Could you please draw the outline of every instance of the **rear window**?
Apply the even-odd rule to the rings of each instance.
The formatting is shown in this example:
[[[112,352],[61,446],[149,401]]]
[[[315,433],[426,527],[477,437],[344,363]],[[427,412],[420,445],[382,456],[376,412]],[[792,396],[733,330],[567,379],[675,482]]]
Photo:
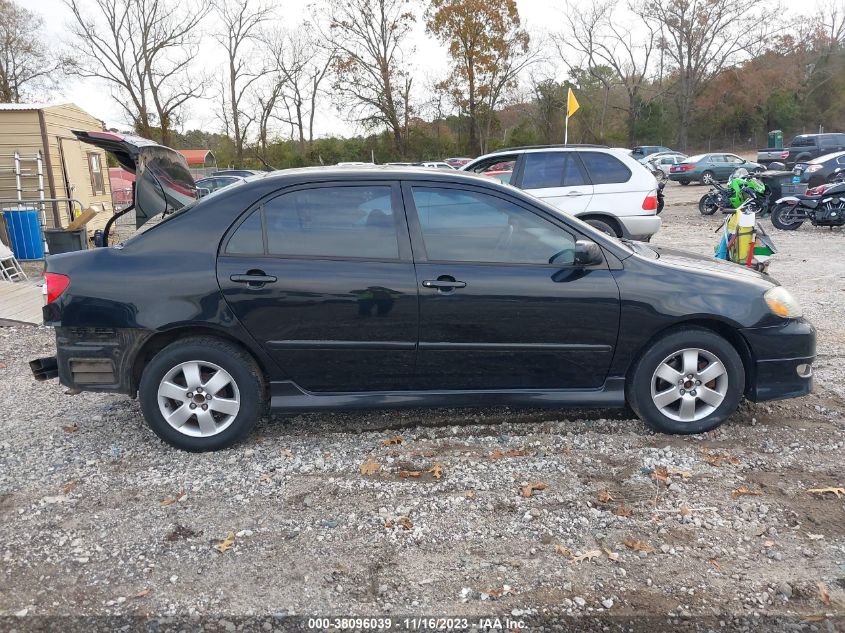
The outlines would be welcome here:
[[[683,158],[683,162],[688,163],[696,163],[701,161],[707,156],[702,154],[703,155],[696,155],[688,157],[684,159]]]
[[[632,173],[628,167],[612,155],[596,152],[581,152],[580,156],[592,182],[595,185],[621,183],[627,182],[631,177]]]

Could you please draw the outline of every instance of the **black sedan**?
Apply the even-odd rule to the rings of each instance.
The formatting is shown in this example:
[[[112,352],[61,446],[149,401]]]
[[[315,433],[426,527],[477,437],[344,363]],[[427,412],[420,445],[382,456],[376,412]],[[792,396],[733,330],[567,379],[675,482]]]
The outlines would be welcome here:
[[[811,188],[827,183],[831,183],[838,179],[845,178],[845,152],[837,152],[819,157],[806,162],[797,163],[793,170],[793,174],[800,178],[800,182],[805,183]]]
[[[155,433],[174,446],[193,451],[220,449],[244,438],[263,413],[371,408],[484,406],[621,407],[627,404],[652,427],[670,433],[700,433],[718,426],[735,411],[743,395],[753,401],[801,396],[811,390],[816,333],[789,292],[770,278],[731,263],[612,238],[518,190],[476,175],[427,169],[373,167],[289,169],[228,187],[170,214],[157,225],[118,246],[53,256],[47,260],[45,323],[56,328],[57,356],[35,362],[37,378],[57,377],[68,388],[138,395],[144,416]]]

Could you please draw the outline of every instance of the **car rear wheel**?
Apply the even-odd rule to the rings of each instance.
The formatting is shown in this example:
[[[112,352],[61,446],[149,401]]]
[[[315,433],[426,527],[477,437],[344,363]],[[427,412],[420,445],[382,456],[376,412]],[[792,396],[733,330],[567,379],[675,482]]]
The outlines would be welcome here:
[[[699,328],[690,328],[669,333],[652,344],[636,363],[628,382],[626,393],[630,405],[642,420],[656,430],[668,433],[689,434],[705,432],[717,427],[736,410],[744,390],[745,376],[744,368],[738,353],[728,341],[711,331]]]
[[[140,404],[147,423],[160,438],[177,448],[188,451],[206,451],[228,447],[245,437],[254,426],[263,410],[264,390],[260,372],[252,358],[235,345],[219,339],[208,337],[197,337],[175,342],[160,351],[145,367],[139,387]]]
[[[712,171],[707,170],[702,173],[701,179],[701,183],[705,185],[712,185],[715,181],[714,175]]]
[[[604,233],[614,237],[620,237],[616,230],[607,222],[603,220],[591,218],[584,221],[591,226]]]

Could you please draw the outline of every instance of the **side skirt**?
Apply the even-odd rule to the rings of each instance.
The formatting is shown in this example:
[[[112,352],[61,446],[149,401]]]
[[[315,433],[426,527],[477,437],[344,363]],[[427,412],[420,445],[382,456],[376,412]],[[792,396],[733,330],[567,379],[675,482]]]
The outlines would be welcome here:
[[[624,378],[607,378],[602,388],[585,390],[536,390],[532,389],[468,391],[457,390],[357,392],[323,392],[317,393],[307,392],[291,381],[271,382],[271,410],[290,413],[327,410],[402,408],[474,407],[504,406],[564,408],[568,407],[589,408],[616,408],[625,406]]]

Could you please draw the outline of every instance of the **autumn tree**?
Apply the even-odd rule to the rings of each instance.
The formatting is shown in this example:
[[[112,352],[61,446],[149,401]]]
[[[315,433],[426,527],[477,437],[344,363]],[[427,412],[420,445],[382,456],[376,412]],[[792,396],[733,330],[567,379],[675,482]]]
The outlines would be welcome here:
[[[407,149],[407,126],[411,113],[411,98],[412,76],[405,56],[411,52],[407,40],[416,18],[411,0],[327,0],[328,24],[323,23],[322,35],[335,52],[332,65],[335,96],[342,107],[348,111],[354,119],[369,128],[386,127],[392,135],[395,153],[403,156]]]
[[[10,0],[0,0],[0,102],[18,103],[22,100],[55,83],[53,75],[61,66],[61,62],[52,59],[45,47],[41,35],[44,31],[43,18]]]
[[[226,54],[226,63],[221,93],[222,103],[221,114],[226,131],[234,141],[236,166],[243,166],[244,149],[249,128],[255,119],[255,113],[248,110],[251,90],[264,74],[262,63],[263,56],[258,52],[258,48],[261,25],[270,18],[270,7],[259,0],[214,0],[214,9],[218,22],[218,27],[213,36],[223,48]]]
[[[112,95],[138,134],[151,138],[158,137],[164,145],[170,144],[173,131],[187,102],[202,95],[205,85],[204,75],[192,66],[201,23],[209,12],[201,5],[179,4],[162,0],[93,0],[94,11],[85,11],[83,0],[63,0],[73,15],[70,37],[66,43],[69,51],[71,72],[79,76],[98,79],[112,87]]]
[[[467,115],[469,127],[469,144],[471,151],[485,151],[496,109],[517,85],[519,73],[537,58],[529,49],[529,35],[521,26],[515,0],[432,0],[426,16],[427,30],[446,45],[455,70],[441,83],[441,87],[450,93],[459,109]]]
[[[689,141],[689,130],[696,100],[707,87],[710,80],[728,66],[753,55],[767,36],[767,25],[771,23],[757,0],[650,0],[636,10],[652,23],[660,36],[659,45],[675,76],[674,95],[678,116],[678,134],[677,141],[679,149],[686,149]]]

